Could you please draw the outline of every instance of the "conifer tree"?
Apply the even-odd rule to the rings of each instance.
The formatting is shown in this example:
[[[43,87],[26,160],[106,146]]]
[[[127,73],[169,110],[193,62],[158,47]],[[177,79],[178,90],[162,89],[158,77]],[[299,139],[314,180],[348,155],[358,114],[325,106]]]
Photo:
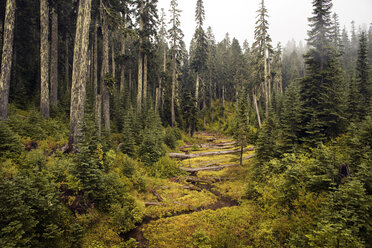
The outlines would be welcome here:
[[[197,0],[197,2],[195,14],[195,18],[197,26],[193,37],[194,49],[191,60],[192,60],[191,65],[196,74],[195,97],[197,109],[199,109],[199,99],[200,77],[204,70],[206,65],[207,51],[207,42],[205,33],[203,28],[203,24],[205,19],[205,12],[203,2],[203,0]]]
[[[237,111],[236,126],[234,129],[234,138],[237,142],[237,143],[240,147],[240,165],[244,164],[243,163],[243,151],[245,146],[247,145],[249,138],[248,107],[248,103],[246,95],[243,89],[240,93],[239,96],[239,103]]]
[[[181,11],[178,8],[178,4],[177,0],[172,0],[170,10],[170,19],[169,23],[172,27],[168,30],[170,41],[170,51],[172,59],[172,79],[171,102],[171,124],[173,128],[176,123],[176,118],[175,111],[176,83],[178,71],[178,67],[177,66],[179,62],[180,53],[182,48],[182,44],[183,34],[182,30],[180,28],[180,15]]]
[[[255,64],[255,73],[254,71],[256,82],[255,92],[257,97],[259,88],[263,93],[265,102],[265,114],[267,119],[269,112],[270,92],[269,81],[269,57],[271,56],[272,48],[270,43],[271,39],[268,33],[268,17],[267,10],[264,3],[264,0],[261,0],[260,7],[257,13],[258,13],[254,35],[255,41],[253,44],[253,52],[256,59]]]
[[[366,33],[363,32],[360,36],[359,48],[358,53],[358,58],[356,66],[356,80],[358,88],[358,94],[360,98],[358,98],[358,110],[359,120],[364,119],[368,114],[370,106],[372,90],[372,84],[370,76],[370,70],[368,61],[367,38]]]
[[[313,0],[313,17],[309,18],[311,30],[308,33],[309,36],[308,41],[311,48],[305,57],[306,63],[306,77],[301,81],[300,88],[300,93],[302,104],[302,129],[301,133],[302,139],[308,146],[315,146],[322,142],[336,137],[343,130],[345,121],[344,114],[344,106],[343,106],[340,92],[341,90],[342,74],[337,52],[332,46],[331,31],[331,14],[332,0]]]

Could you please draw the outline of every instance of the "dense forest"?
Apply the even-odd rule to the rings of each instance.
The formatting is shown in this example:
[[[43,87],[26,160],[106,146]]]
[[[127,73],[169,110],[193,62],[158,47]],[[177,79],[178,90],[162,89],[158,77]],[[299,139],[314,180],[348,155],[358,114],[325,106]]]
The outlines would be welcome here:
[[[351,31],[341,27],[338,15],[333,12],[332,0],[312,0],[313,11],[308,20],[308,39],[304,42],[292,40],[285,45],[273,43],[270,37],[268,11],[263,0],[257,0],[257,15],[252,45],[245,41],[241,44],[227,33],[223,41],[216,41],[212,28],[204,25],[206,13],[203,0],[192,1],[195,6],[195,30],[191,43],[186,46],[181,25],[181,12],[177,0],[171,0],[169,10],[159,9],[157,0],[5,0],[0,2],[0,180],[0,246],[4,248],[27,247],[81,247],[85,248],[124,247],[326,247],[343,248],[372,247],[372,66],[372,26],[351,24]]]

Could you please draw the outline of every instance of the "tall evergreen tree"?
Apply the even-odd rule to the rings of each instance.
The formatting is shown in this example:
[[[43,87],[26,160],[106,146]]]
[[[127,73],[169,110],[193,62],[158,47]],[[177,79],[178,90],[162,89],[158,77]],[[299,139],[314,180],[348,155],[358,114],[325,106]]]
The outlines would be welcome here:
[[[356,66],[356,79],[358,87],[358,92],[360,97],[358,102],[359,102],[358,107],[359,111],[359,119],[365,118],[368,113],[370,107],[372,90],[372,84],[371,79],[369,74],[370,70],[368,60],[367,40],[367,36],[364,31],[360,36],[359,48],[358,53],[358,58]]]
[[[171,102],[171,124],[173,128],[176,123],[176,118],[175,111],[176,83],[178,71],[178,67],[177,66],[179,62],[180,53],[182,48],[182,40],[184,35],[180,27],[180,15],[181,11],[178,8],[178,4],[177,0],[172,0],[170,8],[170,23],[171,27],[168,31],[171,44],[170,45],[170,51],[172,59],[172,79]]]
[[[207,44],[206,35],[203,28],[203,24],[205,19],[205,12],[203,2],[203,0],[197,0],[197,2],[195,14],[195,18],[197,26],[193,38],[194,46],[194,50],[192,54],[192,59],[191,65],[194,70],[196,74],[195,96],[196,104],[197,108],[199,108],[199,96],[200,78],[201,74],[204,70],[206,65],[207,51]]]
[[[267,119],[269,112],[270,93],[269,86],[269,57],[271,56],[272,48],[270,43],[271,39],[268,33],[268,12],[266,8],[263,0],[261,0],[260,7],[257,13],[258,13],[254,35],[255,41],[253,44],[253,52],[256,59],[255,64],[255,77],[257,81],[255,89],[256,95],[260,88],[263,93],[265,102],[265,114]]]
[[[309,18],[311,30],[308,33],[309,36],[308,41],[311,47],[305,58],[306,62],[306,77],[301,81],[300,88],[300,93],[302,104],[302,141],[309,146],[315,146],[320,143],[335,137],[344,129],[344,111],[340,92],[341,88],[342,74],[337,52],[331,45],[332,40],[331,35],[332,28],[331,23],[331,16],[332,0],[313,0],[313,17]]]

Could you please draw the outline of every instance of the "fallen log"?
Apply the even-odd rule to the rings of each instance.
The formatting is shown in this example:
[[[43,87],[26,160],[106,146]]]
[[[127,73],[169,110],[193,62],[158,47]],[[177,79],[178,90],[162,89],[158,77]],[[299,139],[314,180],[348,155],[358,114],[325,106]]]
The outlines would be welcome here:
[[[145,206],[165,206],[166,204],[159,202],[144,202]]]
[[[152,188],[150,188],[150,191],[157,197],[158,201],[162,202],[163,201],[165,200]]]
[[[197,191],[201,191],[201,189],[194,186],[159,186],[156,188],[163,189],[177,188],[184,189],[193,190]]]
[[[235,142],[228,141],[228,142],[211,143],[195,144],[200,148],[211,148],[216,147],[214,148],[228,147],[233,145],[237,143]],[[186,145],[178,147],[178,149],[182,150],[184,149],[191,148],[196,145]]]
[[[222,181],[233,180],[236,178],[228,177],[206,177],[202,178],[194,177],[186,177],[186,181],[188,182],[195,183],[206,183],[217,182]]]
[[[227,165],[222,165],[206,167],[190,168],[184,167],[180,167],[180,169],[181,169],[188,172],[192,172],[207,171],[218,171],[228,167],[232,167],[240,165],[238,164],[231,164]]]
[[[240,152],[240,149],[235,149],[233,150],[217,151],[209,152],[193,153],[189,154],[185,153],[168,153],[168,156],[171,158],[187,159],[192,158],[207,156],[224,155],[228,154],[232,154]],[[248,148],[246,148],[242,151],[252,151],[255,149],[252,147]]]

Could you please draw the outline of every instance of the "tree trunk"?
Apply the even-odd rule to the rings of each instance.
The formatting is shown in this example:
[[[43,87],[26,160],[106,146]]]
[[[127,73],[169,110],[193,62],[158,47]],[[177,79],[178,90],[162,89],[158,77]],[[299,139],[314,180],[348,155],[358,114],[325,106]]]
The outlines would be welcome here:
[[[143,46],[143,39],[142,34],[144,26],[142,17],[143,13],[143,1],[141,0],[140,5],[140,18],[139,16],[140,22],[140,31],[139,42],[138,61],[138,83],[137,102],[137,112],[140,113],[142,109],[142,102],[143,82]]]
[[[267,70],[268,72],[267,63],[267,49],[265,45],[264,48],[264,81],[265,105],[265,112],[266,118],[268,118],[269,112],[269,103],[268,86],[268,79]]]
[[[157,114],[159,111],[159,88],[156,88],[156,91],[155,96],[156,94],[155,99],[156,99],[155,104],[155,110]]]
[[[65,42],[65,51],[66,49],[65,54],[66,52],[65,59],[65,87],[64,85],[65,89],[65,95],[69,90],[69,79],[70,81],[69,76],[69,53],[68,38],[66,33]]]
[[[98,21],[96,17],[94,25],[94,41],[93,60],[93,79],[94,97],[95,101],[97,100],[98,88]],[[97,106],[97,103],[96,104]],[[96,110],[97,112],[97,109]]]
[[[49,38],[48,40],[49,34],[49,9],[47,0],[40,0],[40,40],[41,44],[40,45],[40,57],[41,81],[40,104],[42,116],[45,118],[49,118]]]
[[[223,111],[222,109],[223,113],[223,119],[225,119],[225,87],[223,84],[222,89],[222,105]]]
[[[175,90],[176,78],[177,64],[176,59],[174,54],[173,56],[173,63],[172,80],[172,84],[171,101],[171,123],[173,128],[175,125]]]
[[[96,123],[98,134],[98,136],[101,136],[101,132],[102,128],[101,129],[102,112],[102,96],[101,94],[97,94],[96,99],[96,107],[95,105],[96,111]]]
[[[123,93],[125,88],[125,64],[123,64],[119,67],[121,67],[121,72],[120,70],[121,75],[120,80],[120,93]],[[121,41],[121,55],[123,59],[125,55],[125,36],[123,33]],[[122,61],[123,63],[125,62],[123,61]]]
[[[196,75],[196,80],[195,95],[196,107],[198,110],[199,96],[199,80],[200,80],[199,76],[199,72],[197,72]]]
[[[103,44],[102,65],[101,85],[102,89],[103,106],[103,110],[105,129],[109,134],[110,132],[110,99],[109,90],[107,86],[104,81],[104,80],[109,72],[109,40],[108,33],[107,18],[102,1],[100,2],[101,6],[101,10],[102,26]]]
[[[116,70],[115,55],[115,45],[114,40],[112,40],[111,49],[111,56],[112,70],[112,74],[113,78],[116,78]]]
[[[256,111],[258,121],[259,127],[260,129],[261,127],[261,120],[258,106],[257,102],[256,95],[257,94],[253,93],[253,99]]]
[[[14,37],[15,15],[15,11],[16,5],[15,0],[7,0],[6,5],[4,26],[3,43],[2,58],[0,80],[0,120],[7,120],[8,103],[10,82],[11,70],[12,66],[13,44]]]
[[[141,51],[139,51],[138,58],[138,83],[137,100],[137,111],[140,112],[141,112],[142,106],[142,94],[143,88],[142,90],[143,78],[143,55]]]
[[[79,4],[78,15],[76,23],[76,29],[74,49],[72,78],[71,97],[70,120],[70,134],[69,145],[71,150],[74,144],[76,144],[77,140],[81,135],[81,126],[84,120],[84,111],[86,91],[86,82],[88,57],[87,57],[89,42],[89,31],[91,16],[91,0],[80,0]]]
[[[243,157],[244,149],[243,144],[241,144],[240,155],[240,163],[241,167],[243,163]]]
[[[148,56],[145,52],[144,56],[143,67],[143,102],[146,103],[147,97],[147,90],[148,82],[147,84],[148,74]]]
[[[52,8],[52,15],[51,36],[51,67],[51,76],[50,80],[51,82],[51,102],[52,106],[57,104],[58,96],[58,16],[57,12],[55,8]]]
[[[128,74],[129,82],[129,92],[131,96],[132,94],[132,89],[133,91],[132,83],[133,85],[132,78],[132,69],[129,69],[129,76]]]

